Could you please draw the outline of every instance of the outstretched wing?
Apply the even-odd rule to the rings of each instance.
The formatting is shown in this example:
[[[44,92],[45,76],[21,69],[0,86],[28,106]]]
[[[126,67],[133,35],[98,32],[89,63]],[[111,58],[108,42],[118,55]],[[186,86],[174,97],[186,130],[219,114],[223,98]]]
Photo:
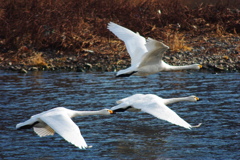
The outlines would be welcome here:
[[[146,42],[145,38],[141,36],[137,33],[135,33],[128,29],[112,22],[111,21],[108,25],[108,29],[112,32],[120,39],[125,43],[127,50],[131,58],[131,65],[136,65],[140,63],[143,55],[147,52],[147,50],[146,45],[145,47]]]
[[[149,65],[159,64],[159,63],[163,56],[164,52],[168,49],[169,49],[169,47],[162,43],[156,40],[149,38],[147,39],[147,43],[145,44],[148,51],[143,57],[141,62],[139,66],[140,67],[146,66]]]
[[[119,105],[117,105],[111,108],[111,110],[113,110],[115,112],[122,112],[128,110],[128,111],[137,112],[141,110],[137,108],[134,108],[132,105],[132,104],[141,103],[144,96],[143,94],[134,94],[134,95],[121,99],[115,102]]]
[[[115,102],[118,104],[125,102],[127,102],[129,105],[133,103],[136,103],[136,101],[143,100],[143,98],[146,96],[143,94],[135,94],[128,97],[124,98],[123,98]]]
[[[167,121],[176,125],[178,125],[188,129],[191,129],[192,126],[189,124],[175,113],[175,112],[166,106],[165,104],[157,102],[158,101],[151,100],[151,102],[144,102],[140,104],[136,105],[133,105],[134,108],[136,108],[140,109],[145,112],[150,114],[160,119]]]
[[[122,99],[116,102],[119,104],[115,106],[110,109],[117,112],[120,111],[125,111],[130,106],[134,108],[150,114],[158,118],[183,127],[189,129],[190,129],[193,127],[175,113],[174,111],[169,108],[162,102],[162,98],[152,94],[145,94],[147,95],[141,94],[136,94]]]
[[[70,117],[65,114],[58,114],[54,115],[44,115],[39,118],[48,125],[57,133],[61,136],[67,141],[80,148],[80,149],[84,149],[88,147],[84,139],[81,134],[78,126],[74,123]]]

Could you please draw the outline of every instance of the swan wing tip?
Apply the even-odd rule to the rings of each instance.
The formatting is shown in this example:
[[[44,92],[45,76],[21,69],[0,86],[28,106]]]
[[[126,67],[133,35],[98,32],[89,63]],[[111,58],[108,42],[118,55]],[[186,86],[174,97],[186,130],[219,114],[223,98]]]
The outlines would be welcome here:
[[[77,146],[79,149],[84,150],[91,148],[92,148],[91,144],[90,146]]]
[[[113,22],[109,22],[107,26],[108,29],[110,30],[112,27],[117,26],[119,26],[117,24]]]

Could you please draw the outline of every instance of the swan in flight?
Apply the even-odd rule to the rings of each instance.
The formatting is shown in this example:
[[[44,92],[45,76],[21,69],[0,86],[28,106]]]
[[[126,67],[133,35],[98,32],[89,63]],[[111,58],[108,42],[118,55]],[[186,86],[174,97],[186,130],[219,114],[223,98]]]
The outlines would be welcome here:
[[[194,102],[199,100],[199,98],[195,96],[184,97],[178,98],[164,99],[153,94],[136,94],[122,99],[118,101],[117,100],[117,105],[111,108],[112,109],[114,113],[119,112],[123,112],[127,110],[130,111],[142,111],[150,114],[158,118],[180,126],[185,128],[190,129],[194,127],[198,127],[202,124],[201,123],[195,126],[193,126],[189,124],[184,120],[178,116],[175,112],[166,106],[168,104],[174,103],[182,101],[190,101]]]
[[[82,136],[78,126],[73,122],[71,118],[78,116],[99,115],[109,115],[113,113],[113,111],[111,110],[105,109],[97,111],[78,111],[72,110],[62,107],[57,107],[32,116],[30,119],[22,123],[17,124],[16,127],[18,129],[28,129],[33,128],[34,131],[41,137],[47,136],[50,135],[54,135],[54,132],[58,133],[61,136],[67,141],[78,147],[82,149],[90,148],[92,146],[88,146]]]
[[[110,22],[107,28],[126,44],[126,48],[131,58],[131,65],[129,68],[122,70],[118,71],[116,75],[118,77],[125,77],[133,75],[141,76],[145,76],[163,71],[173,71],[178,70],[195,69],[199,69],[203,66],[202,65],[196,64],[181,66],[173,66],[166,63],[162,60],[164,52],[169,49],[169,47],[161,42],[158,41],[151,38],[146,39],[137,33],[135,33],[132,31],[119,25],[112,22]]]

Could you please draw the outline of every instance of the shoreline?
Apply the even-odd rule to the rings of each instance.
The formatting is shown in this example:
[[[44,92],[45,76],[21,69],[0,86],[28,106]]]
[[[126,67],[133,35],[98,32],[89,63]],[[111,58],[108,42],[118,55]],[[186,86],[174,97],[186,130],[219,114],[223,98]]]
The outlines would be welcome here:
[[[37,3],[34,1],[4,1],[0,15],[2,24],[0,36],[0,69],[26,73],[27,71],[48,70],[62,70],[83,72],[90,71],[116,71],[126,68],[130,65],[130,58],[126,50],[124,43],[108,30],[107,26],[109,22],[114,22],[133,31],[138,33],[145,38],[150,37],[164,43],[170,48],[163,57],[163,60],[170,65],[184,65],[196,63],[201,64],[204,70],[215,72],[240,72],[240,23],[239,19],[240,11],[239,9],[240,3],[235,1],[231,3],[217,0],[211,3],[206,1],[199,2],[193,1],[165,0],[161,1],[155,0],[151,1],[143,0],[131,1],[127,2],[122,0],[116,1],[78,1],[70,0],[55,2]]]
[[[113,40],[107,43],[103,43],[102,46],[98,46],[95,48],[81,50],[78,54],[73,52],[57,54],[50,50],[42,52],[38,52],[22,47],[22,51],[19,51],[19,57],[13,57],[9,58],[9,52],[0,57],[0,70],[9,70],[24,73],[31,71],[58,71],[60,70],[65,71],[88,72],[104,72],[117,71],[126,68],[130,65],[130,57],[125,49],[125,45],[120,40],[116,41]],[[185,37],[185,45],[191,47],[191,50],[181,51],[174,51],[170,48],[164,55],[163,60],[170,65],[185,65],[197,63],[203,66],[202,70],[213,72],[240,72],[240,37],[237,35],[230,35],[218,37],[210,37],[206,36]],[[117,43],[118,48],[114,48]],[[14,59],[18,59],[15,62]],[[19,61],[20,57],[22,60]]]

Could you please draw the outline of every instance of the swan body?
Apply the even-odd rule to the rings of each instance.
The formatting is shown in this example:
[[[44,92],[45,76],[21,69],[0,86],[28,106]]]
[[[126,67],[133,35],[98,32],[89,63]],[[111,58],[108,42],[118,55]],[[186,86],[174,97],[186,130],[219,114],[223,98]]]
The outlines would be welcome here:
[[[118,101],[117,100],[117,105],[110,109],[114,111],[112,112],[122,112],[127,110],[130,111],[142,111],[150,114],[158,118],[180,126],[185,128],[190,129],[193,127],[200,127],[200,123],[198,126],[193,126],[189,124],[175,113],[175,112],[166,106],[168,104],[174,103],[182,101],[189,101],[193,102],[199,100],[199,98],[195,96],[184,97],[178,98],[164,99],[153,94],[136,94],[122,99]]]
[[[54,135],[54,132],[58,133],[61,136],[67,141],[72,144],[81,149],[85,149],[89,147],[82,136],[78,126],[73,122],[71,118],[78,116],[99,115],[109,115],[113,113],[111,110],[105,109],[97,111],[78,111],[72,110],[62,107],[57,107],[32,116],[30,119],[24,122],[17,124],[16,127],[18,129],[28,129],[33,128],[34,131],[41,137],[47,136],[50,135]]]
[[[173,66],[166,63],[162,60],[164,52],[169,49],[169,47],[161,42],[158,41],[151,38],[146,39],[137,33],[135,33],[130,30],[112,22],[111,21],[108,25],[108,29],[112,32],[120,39],[125,43],[126,47],[131,59],[131,65],[129,68],[122,70],[118,71],[116,75],[118,77],[124,77],[134,75],[141,76],[145,76],[163,71],[174,71],[179,70],[196,69],[200,69],[202,66],[198,64],[187,65],[183,66]]]

